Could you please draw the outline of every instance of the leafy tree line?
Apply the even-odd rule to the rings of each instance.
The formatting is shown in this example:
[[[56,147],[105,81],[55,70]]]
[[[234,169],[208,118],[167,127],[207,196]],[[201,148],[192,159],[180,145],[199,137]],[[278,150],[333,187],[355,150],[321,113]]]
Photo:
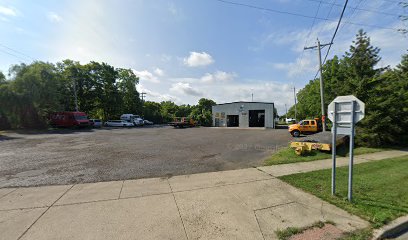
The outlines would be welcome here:
[[[204,98],[200,98],[197,105],[177,105],[173,102],[169,101],[164,101],[160,103],[148,101],[145,102],[143,109],[144,117],[157,123],[174,121],[172,120],[176,117],[190,117],[197,121],[204,126],[212,126],[212,108],[216,103],[212,100]]]
[[[78,110],[88,113],[92,117],[104,119],[117,118],[122,112],[138,112],[142,107],[142,103],[139,98],[139,94],[136,90],[136,85],[140,79],[129,69],[115,68],[105,63],[92,62],[84,65],[69,59],[55,64],[37,61],[28,65],[24,63],[12,66],[9,71],[9,80],[5,78],[4,74],[1,74],[0,89],[0,128],[43,128],[47,126],[47,120],[50,113],[58,111],[75,111],[75,91],[77,96]]]
[[[324,64],[322,68],[324,81],[325,106],[326,110],[328,105],[336,96],[347,95],[353,95],[366,103],[366,116],[357,126],[356,144],[370,146],[399,145],[406,145],[408,140],[408,54],[403,55],[401,63],[393,69],[389,67],[382,68],[377,66],[381,59],[379,54],[380,49],[371,45],[370,39],[364,31],[360,30],[357,34],[355,39],[347,52],[341,57],[335,56]],[[319,82],[318,78],[309,82],[297,95],[298,102],[297,107],[297,115],[299,119],[318,117],[321,115]],[[288,115],[294,116],[294,105],[289,110]]]
[[[178,106],[172,102],[142,102],[136,87],[140,80],[131,69],[117,68],[105,63],[91,62],[84,65],[71,60],[65,60],[55,64],[38,61],[28,64],[20,64],[11,66],[9,71],[8,78],[0,71],[0,129],[19,128],[44,128],[48,126],[48,117],[50,113],[60,111],[76,111],[75,96],[77,100],[78,110],[85,112],[92,118],[106,119],[118,119],[122,113],[131,113],[145,115],[146,119],[150,119],[158,123],[167,122],[178,116],[191,116],[206,125],[211,125],[211,104],[216,104],[211,100],[201,99],[197,106],[184,105]]]

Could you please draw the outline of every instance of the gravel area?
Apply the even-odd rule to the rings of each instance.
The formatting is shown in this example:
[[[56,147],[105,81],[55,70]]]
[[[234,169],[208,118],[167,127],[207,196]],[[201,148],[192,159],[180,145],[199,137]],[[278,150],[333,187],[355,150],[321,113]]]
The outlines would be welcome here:
[[[40,133],[7,133],[0,137],[0,187],[51,185],[119,180],[155,177],[167,177],[178,175],[245,168],[263,165],[263,160],[279,148],[287,145],[291,138],[290,134],[284,129],[251,129],[199,128],[180,129],[164,126],[153,126],[140,128],[114,128],[71,130],[62,129]]]

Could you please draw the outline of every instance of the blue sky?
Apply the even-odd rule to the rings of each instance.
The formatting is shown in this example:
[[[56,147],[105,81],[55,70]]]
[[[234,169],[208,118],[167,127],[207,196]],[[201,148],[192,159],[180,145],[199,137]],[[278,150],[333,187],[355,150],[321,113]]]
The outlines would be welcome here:
[[[118,67],[132,68],[140,78],[139,90],[147,93],[146,99],[154,101],[171,100],[179,104],[184,103],[195,104],[200,97],[210,98],[220,103],[240,100],[249,101],[253,92],[255,101],[275,102],[280,114],[285,111],[285,104],[293,106],[293,86],[300,90],[317,72],[317,52],[312,50],[302,51],[304,46],[314,45],[318,36],[322,43],[330,41],[344,2],[339,0],[290,0],[230,0],[236,2],[318,18],[313,25],[314,19],[234,5],[214,0],[75,0],[46,1],[0,0],[0,70],[6,73],[10,65],[21,62],[30,63],[33,59],[54,62],[69,58],[84,63],[94,60],[103,61]],[[408,47],[408,37],[391,29],[406,28],[397,15],[407,15],[395,0],[350,0],[345,15],[329,57],[347,50],[359,28],[363,28],[371,38],[373,44],[381,48],[381,66],[395,66]]]

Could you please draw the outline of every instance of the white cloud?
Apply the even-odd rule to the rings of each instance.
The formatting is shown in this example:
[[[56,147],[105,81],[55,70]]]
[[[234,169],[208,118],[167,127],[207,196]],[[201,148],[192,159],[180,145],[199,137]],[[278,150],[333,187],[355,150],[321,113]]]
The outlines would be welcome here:
[[[293,78],[298,77],[300,74],[311,73],[318,70],[317,61],[317,57],[314,56],[309,53],[304,53],[303,57],[298,57],[294,62],[280,63],[272,63],[272,67],[278,70],[282,70],[287,72],[287,76],[291,78]]]
[[[61,22],[63,20],[61,16],[54,12],[48,12],[47,17],[49,21],[54,22]]]
[[[175,93],[178,94],[196,96],[202,96],[202,93],[199,91],[190,86],[190,83],[189,83],[177,82],[179,83],[172,84],[172,86],[170,89],[170,91]]]
[[[210,73],[206,73],[202,78],[201,76],[201,81],[205,83],[211,83],[219,81],[219,82],[232,81],[238,75],[235,73],[229,73],[222,71],[216,71],[216,72],[212,74]]]
[[[133,70],[133,71],[137,77],[138,76],[141,80],[145,80],[153,83],[160,83],[159,79],[155,75],[150,72],[146,70],[139,71]]]
[[[154,72],[156,75],[161,77],[164,76],[164,71],[162,69],[158,68],[157,67],[154,71]]]
[[[212,56],[205,52],[200,52],[202,53],[196,52],[190,52],[190,54],[188,58],[184,58],[184,64],[190,67],[206,66],[212,64],[214,61],[212,57]]]
[[[0,14],[7,16],[17,16],[17,12],[14,8],[2,6],[0,6]]]
[[[162,94],[156,91],[153,91],[147,88],[142,84],[138,84],[136,87],[138,92],[142,92],[146,93],[146,99],[149,101],[161,102],[162,101],[171,101],[179,103],[181,103],[181,102],[180,98],[174,96],[169,94]]]

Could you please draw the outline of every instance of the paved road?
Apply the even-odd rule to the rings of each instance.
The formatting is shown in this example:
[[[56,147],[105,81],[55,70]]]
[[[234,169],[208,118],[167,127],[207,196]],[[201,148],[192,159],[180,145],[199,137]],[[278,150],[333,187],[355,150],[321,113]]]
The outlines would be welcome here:
[[[163,177],[175,175],[238,169],[262,165],[264,159],[274,152],[277,148],[285,146],[291,138],[285,129],[274,130],[254,129],[231,129],[209,128],[176,129],[168,127],[152,127],[148,128],[110,129],[73,131],[62,130],[40,134],[8,134],[4,137],[0,137],[0,187],[67,184],[106,181],[153,177]]]

